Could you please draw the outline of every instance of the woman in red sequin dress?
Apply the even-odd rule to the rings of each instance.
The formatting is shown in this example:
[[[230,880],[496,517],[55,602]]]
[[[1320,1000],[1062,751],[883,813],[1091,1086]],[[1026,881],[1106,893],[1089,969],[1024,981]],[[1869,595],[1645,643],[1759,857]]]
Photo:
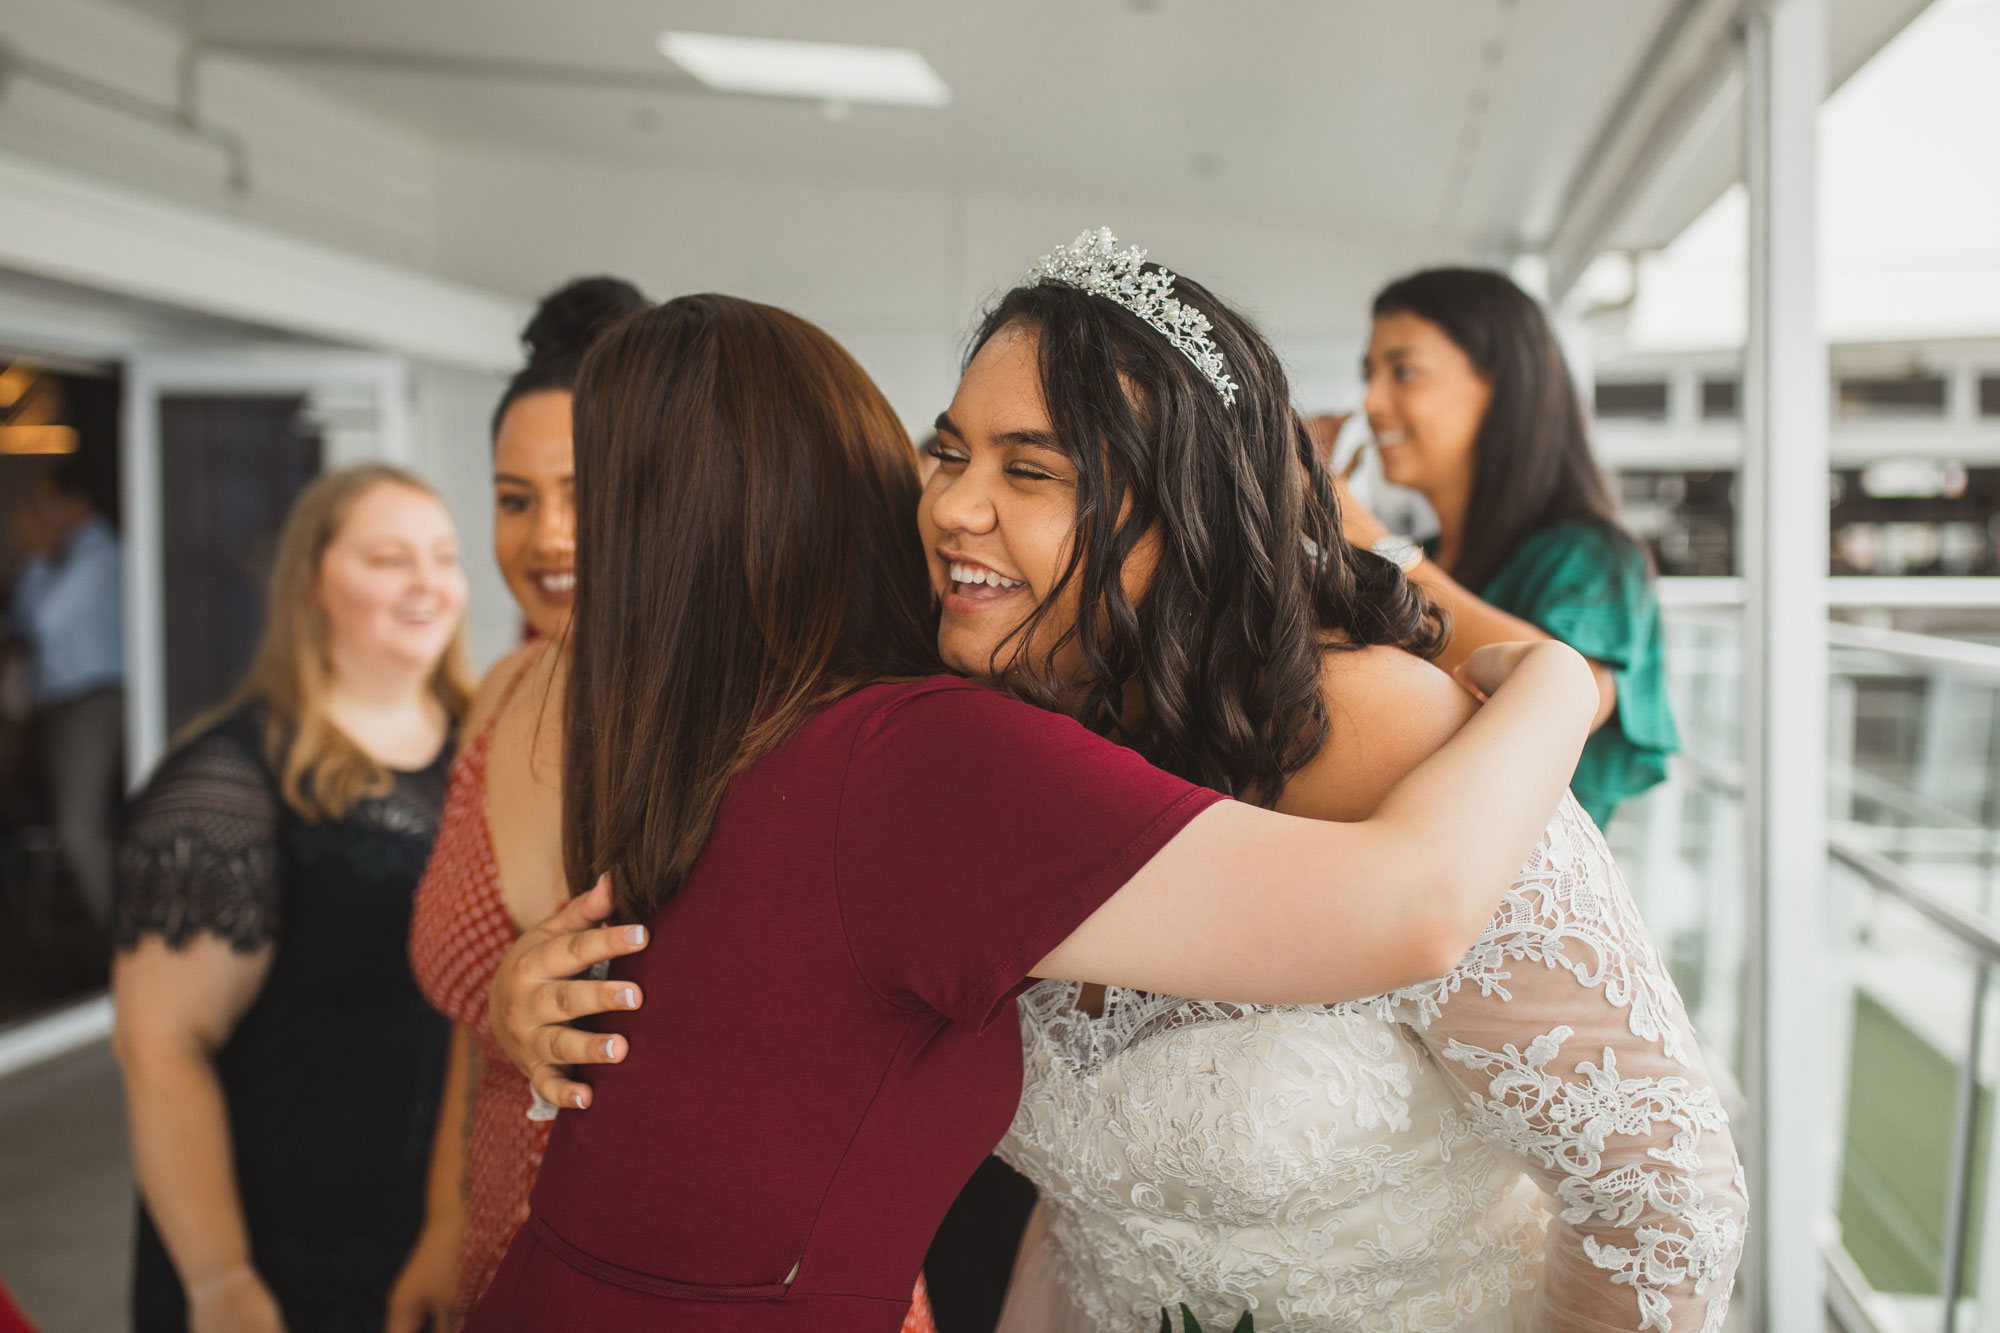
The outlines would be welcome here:
[[[471,1309],[525,1216],[551,1125],[528,1117],[534,1100],[527,1084],[491,1042],[484,998],[500,961],[523,927],[546,916],[561,895],[559,755],[560,641],[574,595],[574,524],[570,392],[582,354],[601,330],[648,303],[628,284],[599,277],[575,282],[545,300],[524,334],[531,357],[504,394],[494,422],[495,556],[529,627],[532,640],[491,669],[465,720],[465,746],[454,771],[435,850],[417,895],[410,946],[415,973],[428,999],[456,1024],[450,1071],[434,1147],[427,1224],[391,1300],[388,1333],[447,1328]],[[904,1333],[934,1333],[920,1283]]]

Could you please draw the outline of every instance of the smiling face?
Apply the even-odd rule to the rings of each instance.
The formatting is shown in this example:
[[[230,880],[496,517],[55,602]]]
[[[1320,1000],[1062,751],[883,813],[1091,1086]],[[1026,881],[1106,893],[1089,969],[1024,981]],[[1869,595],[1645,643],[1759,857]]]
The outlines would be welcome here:
[[[433,668],[452,642],[468,596],[455,527],[441,504],[429,493],[386,482],[361,493],[321,557],[315,595],[326,621],[328,650],[336,668]]]
[[[1020,640],[1012,638],[1053,592],[1066,566],[1075,523],[1076,467],[1058,447],[1042,396],[1035,334],[1013,325],[992,337],[972,359],[947,412],[938,417],[937,467],[928,480],[919,508],[919,525],[940,607],[939,650],[949,668],[983,678],[1013,660]],[[1044,622],[1037,632],[1052,641],[1062,627]],[[1057,617],[1065,626],[1074,615],[1074,590],[1069,592],[1070,615]],[[1047,645],[1030,643],[1030,653]]]
[[[1059,444],[1045,403],[1039,365],[1039,340],[1034,330],[1012,324],[992,336],[973,357],[948,410],[937,419],[936,465],[919,506],[919,525],[940,605],[939,652],[949,668],[974,677],[1005,677],[1040,668],[1076,621],[1080,592],[1076,577],[1060,588],[1075,543],[1080,480],[1077,466]],[[1137,606],[1157,564],[1159,540],[1148,532],[1119,571],[1126,598]],[[1082,653],[1073,640],[1055,652],[1052,668],[1065,681],[1081,673]],[[1025,641],[1017,632],[1047,607]]]
[[[1469,487],[1473,474],[1475,440],[1492,399],[1492,383],[1438,326],[1414,314],[1393,311],[1376,318],[1362,369],[1367,388],[1364,408],[1390,482],[1429,494]]]
[[[575,521],[572,395],[561,389],[529,393],[509,405],[500,423],[494,446],[494,545],[496,561],[510,590],[536,634],[552,638],[562,633],[575,600]]]

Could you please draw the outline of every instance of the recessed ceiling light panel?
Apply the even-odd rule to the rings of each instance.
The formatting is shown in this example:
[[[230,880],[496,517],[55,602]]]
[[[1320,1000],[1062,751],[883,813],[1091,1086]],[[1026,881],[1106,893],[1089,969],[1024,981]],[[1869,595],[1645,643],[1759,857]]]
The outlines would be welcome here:
[[[727,92],[851,103],[931,107],[945,107],[951,99],[950,89],[920,53],[910,49],[768,39],[669,31],[662,33],[659,42],[662,53],[708,87]]]

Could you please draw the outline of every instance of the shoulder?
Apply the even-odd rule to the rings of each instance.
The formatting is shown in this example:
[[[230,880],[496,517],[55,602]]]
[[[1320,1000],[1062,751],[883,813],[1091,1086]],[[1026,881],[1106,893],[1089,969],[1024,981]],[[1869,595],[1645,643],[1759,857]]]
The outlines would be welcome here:
[[[461,742],[469,741],[494,717],[517,683],[528,684],[527,675],[538,672],[546,678],[551,669],[550,662],[556,655],[545,642],[536,641],[522,645],[505,655],[489,669],[481,681],[460,723]]]
[[[835,708],[851,708],[864,729],[922,724],[928,721],[962,717],[1010,716],[1016,714],[1042,714],[1039,710],[1000,690],[960,676],[931,676],[908,681],[888,682],[864,687],[840,702]]]
[[[196,772],[213,777],[234,776],[246,782],[253,780],[268,785],[271,776],[265,750],[265,732],[270,710],[260,702],[246,702],[205,720],[175,742],[155,769],[154,783],[168,776]]]
[[[116,531],[106,519],[95,517],[88,521],[79,534],[76,546],[76,557],[94,562],[109,562],[115,565],[120,555],[120,543]]]
[[[1085,728],[1075,718],[1028,703],[1000,690],[960,678],[937,677],[868,687],[833,707],[854,709],[851,724],[838,726],[831,734],[846,738],[846,794],[899,792],[905,799],[936,800],[947,793],[1018,794],[1031,786],[1045,795],[1107,783],[1143,789],[1157,773],[1133,750]]]
[[[1284,812],[1329,819],[1356,820],[1368,817],[1387,791],[1452,737],[1476,710],[1477,702],[1443,671],[1413,654],[1386,645],[1328,652],[1323,655],[1321,691],[1329,722],[1328,738],[1315,758],[1289,781],[1279,807]]]
[[[1635,539],[1618,529],[1580,521],[1565,521],[1535,530],[1515,547],[1480,594],[1501,608],[1542,624],[1539,613],[1580,601],[1596,606],[1637,607],[1651,599],[1652,572],[1646,555]]]
[[[134,800],[127,826],[127,837],[157,835],[193,821],[205,825],[226,818],[237,831],[267,832],[276,826],[282,804],[264,748],[265,707],[251,703],[228,711],[179,740],[159,762],[145,786]]]
[[[1556,523],[1536,530],[1521,541],[1506,564],[1535,564],[1596,569],[1644,578],[1649,568],[1645,552],[1630,535],[1614,527],[1593,523],[1573,520]]]

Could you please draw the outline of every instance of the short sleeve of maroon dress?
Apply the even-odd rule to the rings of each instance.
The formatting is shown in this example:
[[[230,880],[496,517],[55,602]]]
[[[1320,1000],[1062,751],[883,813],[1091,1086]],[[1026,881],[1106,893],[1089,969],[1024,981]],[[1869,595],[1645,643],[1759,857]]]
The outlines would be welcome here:
[[[1028,971],[1118,890],[1196,815],[1223,797],[1148,765],[1136,752],[1100,737],[1069,718],[1033,708],[968,681],[939,681],[878,710],[857,730],[840,797],[834,870],[841,917],[857,967],[881,999],[901,1007],[931,1009],[955,1020],[984,1023],[1002,1011],[1028,982]]]

